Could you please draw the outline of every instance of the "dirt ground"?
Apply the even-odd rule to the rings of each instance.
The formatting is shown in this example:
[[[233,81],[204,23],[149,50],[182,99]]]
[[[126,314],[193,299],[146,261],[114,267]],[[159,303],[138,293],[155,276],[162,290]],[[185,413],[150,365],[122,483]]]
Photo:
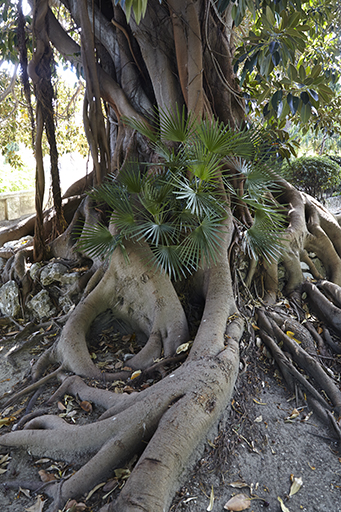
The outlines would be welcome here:
[[[283,384],[275,365],[254,346],[247,350],[246,365],[242,365],[232,404],[228,406],[217,431],[210,434],[200,460],[191,473],[186,475],[183,485],[172,503],[171,511],[199,512],[209,510],[217,512],[223,511],[226,503],[233,495],[242,493],[251,498],[249,511],[294,512],[341,512],[341,454],[330,430],[321,425],[317,417],[308,416],[308,411],[289,394]],[[35,460],[28,454],[22,451],[9,452],[0,448],[0,459],[8,454],[13,458],[0,464],[4,471],[0,476],[0,509],[8,512],[41,511],[41,501],[46,499],[42,491],[26,497],[25,484],[31,481],[39,481],[38,471],[44,470],[57,476],[65,471],[64,463],[47,460]],[[13,359],[7,356],[14,344],[9,336],[0,339],[0,396],[15,386],[21,385],[29,373],[30,363],[36,356],[34,349],[20,351]],[[102,486],[88,500],[84,495],[80,500],[88,506],[87,511],[97,512],[104,503],[105,493]],[[9,416],[28,404],[28,397],[17,402],[10,411],[1,409],[2,418]],[[303,484],[296,494],[288,498],[293,478],[301,478]],[[37,403],[38,408],[56,387],[56,383],[51,383]],[[20,480],[21,488],[10,489],[5,483]],[[86,413],[78,411],[79,422],[85,421]],[[300,414],[295,418],[288,419],[296,407]],[[54,414],[59,412],[56,405],[49,411]],[[286,509],[281,507],[278,497],[282,499]],[[8,431],[12,426],[3,425],[2,429]],[[338,377],[340,381],[341,365],[340,361]],[[43,509],[47,510],[48,500]]]

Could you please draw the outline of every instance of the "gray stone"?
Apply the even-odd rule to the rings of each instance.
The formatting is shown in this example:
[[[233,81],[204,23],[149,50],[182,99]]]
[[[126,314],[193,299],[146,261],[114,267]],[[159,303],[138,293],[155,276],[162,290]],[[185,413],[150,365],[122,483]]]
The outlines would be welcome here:
[[[56,314],[56,309],[53,305],[50,298],[49,293],[45,290],[41,290],[38,294],[34,296],[31,300],[27,302],[26,306],[28,310],[32,313],[34,317],[40,320],[44,319],[44,318],[52,316]]]
[[[43,286],[47,286],[55,282],[61,282],[64,275],[68,270],[66,266],[57,262],[53,262],[55,263],[50,263],[43,268],[40,274],[40,281]]]
[[[19,290],[17,284],[13,281],[9,281],[3,285],[0,289],[0,309],[2,314],[6,316],[15,317],[19,314],[21,310],[20,306],[19,297]]]
[[[78,281],[80,277],[79,273],[75,272],[71,272],[73,273],[66,273],[63,275],[61,277],[60,281],[62,285],[69,285],[67,286],[73,285]]]
[[[32,280],[35,280],[37,276],[38,272],[39,272],[43,265],[41,262],[37,262],[32,264],[29,270],[30,276]]]
[[[8,249],[15,251],[19,249],[21,249],[30,244],[33,243],[33,236],[29,235],[27,235],[17,240],[13,240],[6,242],[3,244],[3,248]]]
[[[65,314],[69,313],[71,311],[75,308],[75,305],[72,301],[67,295],[64,295],[59,297],[59,304]]]

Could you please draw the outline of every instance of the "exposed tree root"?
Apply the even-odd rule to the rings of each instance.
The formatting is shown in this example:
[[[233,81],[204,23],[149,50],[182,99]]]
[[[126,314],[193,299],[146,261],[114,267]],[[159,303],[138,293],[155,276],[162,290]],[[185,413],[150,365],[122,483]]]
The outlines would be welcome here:
[[[48,363],[61,362],[64,369],[89,378],[115,380],[116,376],[107,373],[103,373],[96,367],[91,359],[87,346],[86,336],[92,323],[101,313],[110,310],[114,316],[128,323],[133,328],[147,336],[148,341],[138,354],[129,360],[129,366],[133,369],[145,369],[152,365],[155,360],[163,354],[167,357],[174,354],[177,347],[189,339],[187,321],[181,305],[170,280],[165,276],[150,268],[150,255],[148,247],[140,246],[136,252],[136,245],[128,244],[127,251],[130,263],[126,262],[124,256],[120,250],[115,251],[108,269],[103,278],[91,292],[79,303],[63,330],[62,334],[55,346],[48,354],[43,356],[44,361],[38,361],[34,373],[35,378]]]
[[[307,346],[307,341],[309,332],[304,333],[304,326],[299,323],[293,332],[288,330],[285,321],[279,328],[278,321],[278,314],[270,310],[259,309],[257,313],[261,337],[264,343],[268,348],[279,366],[290,390],[294,392],[296,384],[299,384],[303,392],[306,394],[308,402],[312,408],[319,415],[328,423],[330,423],[331,411],[335,412],[336,418],[340,418],[341,414],[341,391],[317,360],[317,355],[316,350],[313,351],[314,357],[309,354],[307,350],[311,351],[310,342]],[[336,420],[335,424],[339,431],[340,427]],[[300,396],[304,401],[304,395],[301,391]],[[309,382],[307,378],[305,374],[309,374]],[[297,365],[300,371],[293,365]],[[282,344],[282,348],[278,347]]]
[[[50,484],[45,491],[55,499],[50,511],[55,510],[69,498],[80,495],[107,476],[116,468],[129,461],[135,453],[143,452],[120,496],[111,510],[129,511],[142,510],[164,511],[169,504],[182,472],[187,466],[195,450],[230,399],[238,370],[239,358],[238,342],[243,330],[243,321],[234,315],[236,311],[226,257],[223,255],[221,264],[207,272],[206,303],[201,324],[186,362],[159,382],[141,392],[121,395],[87,386],[78,376],[66,377],[61,388],[50,401],[66,391],[74,393],[83,400],[90,400],[108,409],[100,420],[89,425],[79,426],[68,424],[59,417],[49,415],[32,419],[25,425],[24,430],[3,435],[1,439],[2,446],[21,446],[29,448],[30,453],[86,463],[72,477],[58,486]],[[72,314],[74,333],[79,333],[79,311],[89,317],[86,328],[102,310],[113,304],[112,290],[120,290],[124,284],[124,301],[120,305],[120,313],[138,319],[147,332],[159,331],[164,343],[165,355],[172,354],[180,343],[188,339],[186,319],[174,291],[170,293],[170,282],[163,276],[150,273],[146,276],[146,264],[134,260],[135,256],[129,252],[131,266],[126,266],[122,255],[114,257],[105,277]],[[143,289],[143,299],[154,297],[145,307],[141,300],[140,308],[130,312],[129,293],[131,280]],[[79,347],[71,349],[71,365],[76,366],[84,351],[88,352],[83,340]],[[98,376],[101,372],[93,372],[93,362],[90,366],[80,365],[85,374]],[[64,328],[64,343],[71,340],[68,324]],[[228,337],[224,337],[227,319],[233,317],[228,327]],[[134,281],[131,270],[140,269]],[[156,352],[141,360],[149,362]],[[119,281],[118,273],[124,273],[124,278]],[[151,316],[150,311],[156,311],[156,316]],[[149,317],[141,317],[147,311]],[[148,482],[146,478],[146,468],[148,468]],[[136,497],[135,489],[141,490]],[[146,248],[141,253],[146,257]],[[156,353],[160,356],[161,346]],[[113,308],[117,300],[117,291]]]

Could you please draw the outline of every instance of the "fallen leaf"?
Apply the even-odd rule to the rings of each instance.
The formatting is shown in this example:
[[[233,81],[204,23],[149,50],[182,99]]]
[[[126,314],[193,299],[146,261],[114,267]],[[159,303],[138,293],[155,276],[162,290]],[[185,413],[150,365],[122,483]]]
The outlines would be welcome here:
[[[116,477],[122,479],[127,479],[130,475],[130,470],[125,468],[117,468],[119,469],[115,469],[114,472]]]
[[[266,403],[261,402],[256,400],[256,399],[253,398],[253,400],[256,404],[261,405],[266,405]]]
[[[132,338],[133,335],[131,334],[126,335],[122,336],[122,341],[125,342],[129,342]]]
[[[110,479],[103,487],[103,491],[106,492],[112,491],[117,485],[117,480],[115,479]]]
[[[10,456],[9,458],[9,454],[5,454],[7,455],[3,455],[0,460],[0,465],[5,464],[3,463],[8,463],[11,458]]]
[[[65,411],[66,409],[66,407],[62,402],[58,401],[57,406],[60,411]]]
[[[303,485],[303,481],[301,477],[295,477],[293,480],[290,490],[289,495],[289,497],[292,496],[297,493],[302,486]]]
[[[184,504],[189,503],[189,502],[194,500],[197,499],[197,496],[192,496],[194,497],[190,497],[186,499],[182,502]]]
[[[81,502],[77,502],[77,501],[73,499],[68,502],[66,506],[66,512],[82,512],[87,509],[87,505]]]
[[[38,473],[40,477],[40,478],[44,483],[57,480],[56,479],[56,477],[54,474],[50,473],[48,473],[44,470],[39,470]]]
[[[73,499],[71,500],[67,503],[65,509],[66,507],[66,512],[71,511],[73,512],[74,510],[75,505],[76,507],[77,501]]]
[[[106,482],[103,482],[97,485],[90,491],[86,497],[85,501],[89,500],[92,495],[99,489],[102,487],[104,487]]]
[[[12,417],[7,417],[0,419],[0,429],[3,426],[8,426],[13,422],[15,421],[15,418],[11,416]]]
[[[289,416],[285,418],[285,421],[289,421],[293,420],[299,416],[300,413],[295,407]]]
[[[209,504],[207,508],[207,512],[211,512],[213,510],[214,502],[214,493],[213,484],[211,488],[210,500]]]
[[[236,512],[241,511],[248,509],[251,505],[251,501],[249,497],[243,494],[238,494],[233,497],[224,505],[224,509]]]
[[[26,497],[31,498],[30,491],[29,489],[25,489],[21,487],[19,487],[19,491],[23,493]]]
[[[25,511],[30,512],[42,512],[46,500],[43,500],[41,496],[39,495],[35,504],[30,507],[25,509]]]
[[[301,344],[301,341],[297,340],[294,336],[294,333],[291,331],[286,331],[286,335],[291,339],[298,343],[299,344]]]
[[[284,504],[282,498],[279,497],[277,498],[280,503],[281,508],[282,512],[290,512],[290,511]]]
[[[130,378],[132,380],[136,378],[141,375],[142,371],[141,370],[137,370],[133,372]]]
[[[250,487],[248,484],[242,481],[238,481],[230,483],[227,485],[235,488],[239,488]]]
[[[178,347],[176,351],[176,354],[180,354],[182,352],[186,352],[189,348],[190,344],[191,343],[188,342],[184,343],[179,346]]]
[[[79,404],[82,409],[83,410],[88,413],[91,413],[92,411],[92,406],[90,402],[85,400],[81,402]]]
[[[42,464],[46,463],[51,462],[51,459],[47,458],[43,458],[38,460],[34,463],[37,464]]]

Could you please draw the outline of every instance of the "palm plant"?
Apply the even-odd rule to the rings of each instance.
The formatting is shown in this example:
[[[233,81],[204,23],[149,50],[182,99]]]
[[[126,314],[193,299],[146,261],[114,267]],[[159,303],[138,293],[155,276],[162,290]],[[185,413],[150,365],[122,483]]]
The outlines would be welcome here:
[[[85,252],[90,256],[108,256],[118,247],[124,248],[124,240],[129,239],[136,243],[147,242],[151,249],[152,263],[175,279],[183,278],[203,265],[208,266],[214,264],[221,249],[222,232],[227,215],[226,202],[226,192],[230,195],[238,195],[231,183],[231,174],[225,176],[225,164],[232,161],[236,176],[243,182],[243,193],[240,198],[254,214],[254,224],[245,231],[245,244],[250,255],[255,258],[262,256],[269,260],[279,257],[281,250],[281,217],[274,204],[267,201],[268,191],[274,184],[274,176],[260,154],[268,154],[261,145],[259,134],[248,130],[233,131],[216,120],[197,122],[183,112],[158,112],[158,128],[129,119],[124,121],[149,139],[159,157],[158,165],[131,162],[122,168],[118,176],[109,175],[106,181],[91,193],[93,199],[108,205],[117,234],[112,236],[107,227],[101,224],[94,226],[84,226],[78,242],[78,249]]]

